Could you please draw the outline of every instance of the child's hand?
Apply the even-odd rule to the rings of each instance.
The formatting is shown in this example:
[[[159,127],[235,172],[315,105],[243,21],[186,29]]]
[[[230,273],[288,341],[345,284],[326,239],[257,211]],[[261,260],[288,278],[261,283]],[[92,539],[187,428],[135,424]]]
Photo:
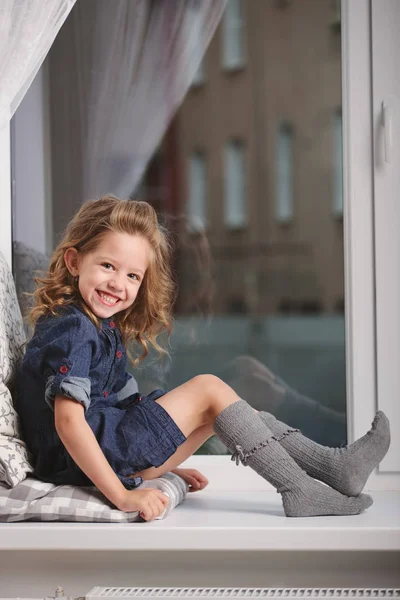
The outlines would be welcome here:
[[[153,520],[162,514],[168,505],[169,498],[159,490],[152,488],[146,488],[144,489],[126,490],[126,492],[118,505],[119,510],[127,512],[139,511],[142,518],[147,521]]]
[[[208,485],[209,481],[205,476],[195,469],[185,469],[179,468],[171,471],[181,477],[189,486],[189,492],[193,492],[202,490]]]

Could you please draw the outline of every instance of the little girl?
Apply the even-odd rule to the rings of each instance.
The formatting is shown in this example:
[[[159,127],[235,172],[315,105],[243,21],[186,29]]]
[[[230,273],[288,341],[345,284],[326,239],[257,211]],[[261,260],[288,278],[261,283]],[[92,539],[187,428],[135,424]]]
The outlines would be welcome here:
[[[284,511],[288,517],[359,514],[372,505],[372,499],[361,492],[370,474],[387,452],[390,441],[389,424],[385,415],[378,411],[369,433],[345,449],[327,448],[315,443],[265,412],[257,412],[220,379],[211,375],[200,375],[167,393],[157,389],[145,397],[136,392],[136,381],[126,372],[128,343],[135,341],[142,351],[138,361],[146,356],[150,346],[162,351],[156,339],[160,333],[171,328],[174,287],[171,275],[169,242],[150,204],[107,196],[99,200],[86,202],[72,220],[52,257],[47,277],[36,280],[36,305],[30,313],[35,332],[27,345],[19,379],[18,410],[25,439],[33,456],[35,475],[40,479],[58,484],[95,485],[120,511],[139,511],[145,520],[154,519],[162,513],[168,500],[159,490],[140,488],[143,479],[152,479],[172,470],[182,476],[195,489],[203,489],[209,481],[197,471],[176,468],[215,433],[233,454],[232,458],[252,468],[275,487],[282,497]]]

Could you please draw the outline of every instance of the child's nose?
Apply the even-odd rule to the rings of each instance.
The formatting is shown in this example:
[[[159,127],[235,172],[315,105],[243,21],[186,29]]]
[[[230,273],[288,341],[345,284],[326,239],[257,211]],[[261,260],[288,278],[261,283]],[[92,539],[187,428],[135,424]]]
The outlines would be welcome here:
[[[114,290],[118,291],[122,291],[123,289],[123,287],[122,276],[118,276],[120,277],[114,275],[114,277],[110,280],[109,284]]]

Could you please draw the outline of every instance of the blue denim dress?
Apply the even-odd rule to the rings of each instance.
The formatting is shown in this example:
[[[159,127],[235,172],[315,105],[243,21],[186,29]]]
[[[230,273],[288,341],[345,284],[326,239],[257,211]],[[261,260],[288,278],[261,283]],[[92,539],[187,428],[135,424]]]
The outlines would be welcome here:
[[[34,475],[40,479],[57,484],[91,485],[90,481],[74,462],[63,445],[55,429],[54,414],[54,400],[57,395],[67,396],[82,404],[85,410],[85,417],[110,465],[124,485],[130,490],[143,482],[140,477],[132,478],[127,476],[152,466],[158,467],[163,464],[186,439],[184,435],[166,411],[155,400],[164,394],[164,390],[156,390],[146,397],[138,394],[136,380],[126,371],[127,359],[120,332],[112,319],[102,319],[100,331],[78,307],[69,305],[63,308],[59,316],[40,317],[36,325],[33,337],[29,342],[20,368],[17,385],[17,410],[20,417],[23,437],[33,456]]]

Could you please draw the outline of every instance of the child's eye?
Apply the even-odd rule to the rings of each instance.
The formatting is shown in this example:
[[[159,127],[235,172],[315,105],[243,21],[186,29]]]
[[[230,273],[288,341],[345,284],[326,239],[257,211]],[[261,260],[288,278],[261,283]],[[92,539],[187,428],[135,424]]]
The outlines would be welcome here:
[[[103,266],[107,269],[109,270],[109,268],[113,269],[113,265],[112,265],[109,263],[102,263],[102,267]]]
[[[130,279],[140,281],[140,277],[137,275],[133,273],[130,273],[128,276]]]

